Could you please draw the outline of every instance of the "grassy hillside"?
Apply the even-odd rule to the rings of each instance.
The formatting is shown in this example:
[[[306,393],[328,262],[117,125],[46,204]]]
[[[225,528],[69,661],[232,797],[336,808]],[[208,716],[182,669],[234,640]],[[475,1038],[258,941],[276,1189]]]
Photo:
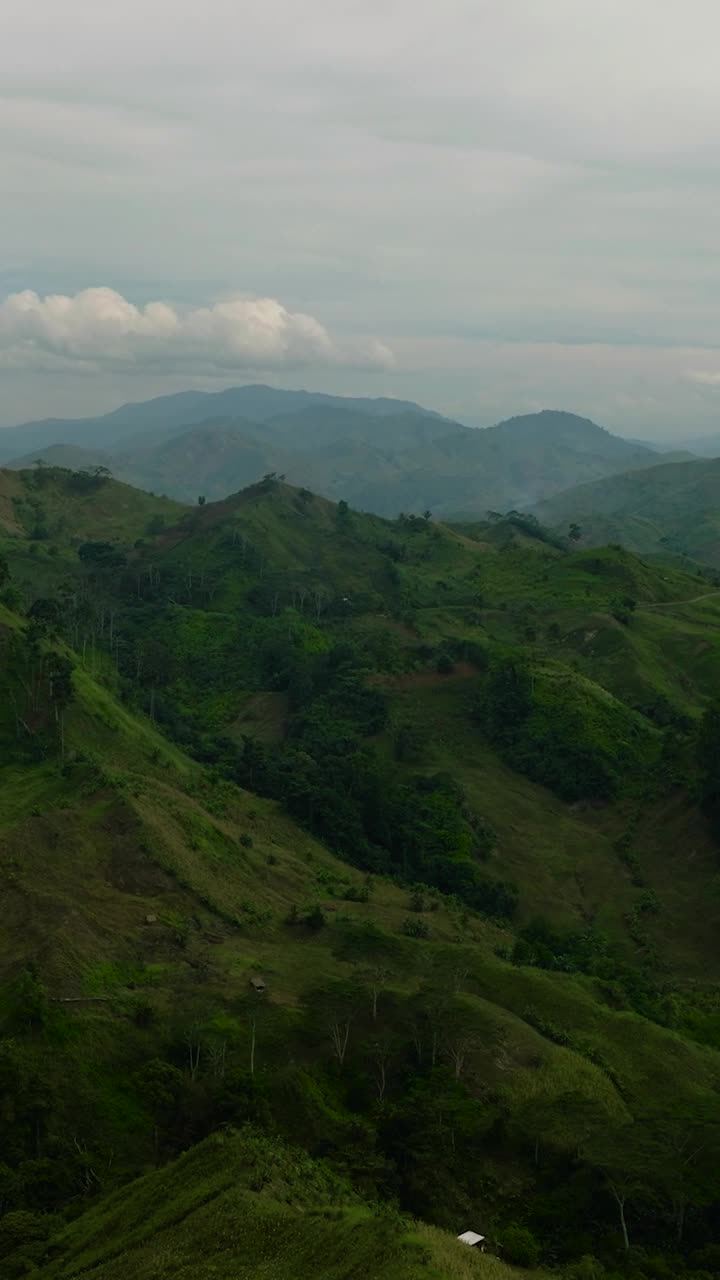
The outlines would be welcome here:
[[[52,1259],[35,1272],[41,1280],[67,1280],[80,1275],[97,1280],[155,1280],[168,1275],[195,1280],[238,1280],[266,1275],[278,1280],[352,1280],[370,1275],[381,1280],[511,1280],[520,1274],[492,1257],[478,1255],[451,1236],[364,1206],[349,1186],[298,1151],[289,1150],[248,1129],[238,1134],[219,1134],[205,1141],[173,1164],[118,1192],[43,1246]]]
[[[155,516],[168,523],[179,518],[183,511],[179,504],[130,487],[91,471],[51,467],[31,470],[0,472],[0,529],[8,535],[24,537],[30,541],[57,547],[74,546],[90,538],[129,542],[146,534],[148,522]]]
[[[583,545],[618,542],[639,553],[671,553],[684,556],[720,569],[720,459],[665,464],[581,486],[543,501],[535,509],[537,516],[547,524],[560,527],[576,521],[581,527]]]
[[[195,507],[155,533],[135,536],[156,500],[99,480],[89,503],[62,471],[41,477],[43,504],[68,522],[39,552],[21,520],[1,544],[15,578],[0,584],[0,853],[0,1090],[7,1131],[0,1175],[0,1249],[56,1236],[41,1275],[162,1276],[182,1265],[213,1275],[356,1274],[502,1275],[498,1264],[458,1251],[453,1236],[470,1225],[486,1232],[508,1260],[572,1268],[594,1253],[611,1274],[657,1276],[649,1256],[663,1254],[676,1275],[706,1272],[699,1259],[712,1240],[719,1068],[716,855],[711,826],[697,803],[705,778],[697,763],[698,726],[718,683],[720,609],[698,578],[613,549],[578,550],[519,517],[452,529],[417,516],[388,523],[270,480],[221,503]],[[272,1149],[267,1183],[246,1185],[246,1138],[195,1148],[212,1133],[251,1121]],[[334,1219],[310,1214],[277,1140],[296,1145],[298,1177],[358,1231],[356,1250],[335,1251]],[[629,1236],[644,1253],[626,1270],[612,1179],[627,1178]],[[705,1133],[677,1183],[679,1134]],[[371,1208],[380,1200],[431,1225],[412,1228]],[[84,1197],[98,1206],[63,1228]],[[149,1195],[159,1210],[139,1221]],[[18,476],[18,496],[37,491]]]

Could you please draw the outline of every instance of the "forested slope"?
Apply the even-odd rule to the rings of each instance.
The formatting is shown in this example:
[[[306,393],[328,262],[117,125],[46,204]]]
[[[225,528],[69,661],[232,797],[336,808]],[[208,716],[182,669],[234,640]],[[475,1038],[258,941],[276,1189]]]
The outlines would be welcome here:
[[[494,1275],[493,1267],[419,1228],[420,1245],[404,1242],[409,1225],[375,1216],[378,1200],[454,1234],[472,1225],[506,1261],[598,1275],[712,1274],[720,1075],[714,770],[719,725],[713,702],[720,659],[719,600],[688,603],[712,585],[617,550],[580,551],[518,516],[455,530],[418,516],[387,523],[268,480],[224,502],[175,512],[106,478],[53,470],[19,475],[2,548],[0,854],[4,915],[0,938],[0,1087],[6,1116],[0,1240],[8,1276],[41,1262],[40,1275],[158,1276],[194,1257],[192,1240],[215,1239],[214,1274],[286,1274],[283,1234],[295,1241],[306,1273],[351,1278],[359,1260],[380,1275]],[[282,1168],[286,1141],[320,1163],[307,1185],[340,1179],[345,1228],[356,1214],[358,1251],[333,1255],[323,1215],[310,1221],[299,1192],[246,1186],[240,1176],[246,1142],[266,1143],[272,1169]],[[252,1123],[260,1132],[220,1148],[199,1148],[177,1175],[164,1165],[220,1129]],[[174,1219],[145,1237],[133,1214],[151,1186]],[[107,1202],[102,1199],[152,1167],[151,1182]],[[98,1200],[98,1208],[65,1229],[64,1216]],[[242,1246],[240,1221],[267,1223]],[[217,1165],[211,1209],[201,1189]]]

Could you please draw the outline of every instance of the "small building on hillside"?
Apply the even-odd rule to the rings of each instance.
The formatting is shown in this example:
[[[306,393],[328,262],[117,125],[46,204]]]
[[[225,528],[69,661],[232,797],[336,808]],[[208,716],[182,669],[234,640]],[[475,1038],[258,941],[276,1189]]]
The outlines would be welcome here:
[[[256,976],[250,977],[250,986],[258,995],[263,994],[266,990],[266,984],[263,978]]]
[[[485,1243],[486,1237],[473,1231],[466,1231],[457,1237],[458,1241],[463,1243],[473,1248],[477,1248],[481,1252],[485,1252]]]

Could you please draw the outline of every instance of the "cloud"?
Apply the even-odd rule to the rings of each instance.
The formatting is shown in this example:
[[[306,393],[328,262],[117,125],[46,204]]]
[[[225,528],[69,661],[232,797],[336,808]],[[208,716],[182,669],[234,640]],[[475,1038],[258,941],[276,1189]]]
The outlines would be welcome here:
[[[43,297],[31,290],[10,294],[0,305],[0,366],[7,368],[45,368],[68,364],[76,368],[135,367],[169,369],[181,364],[187,374],[225,371],[313,366],[345,366],[353,368],[386,369],[393,365],[393,352],[378,339],[336,340],[314,316],[291,310],[272,297],[237,297],[204,306],[183,308],[156,300],[139,307],[109,287],[86,288],[73,296],[54,294]]]
[[[694,369],[687,372],[687,379],[691,382],[702,386],[715,387],[720,387],[720,371],[714,370],[702,370]]]

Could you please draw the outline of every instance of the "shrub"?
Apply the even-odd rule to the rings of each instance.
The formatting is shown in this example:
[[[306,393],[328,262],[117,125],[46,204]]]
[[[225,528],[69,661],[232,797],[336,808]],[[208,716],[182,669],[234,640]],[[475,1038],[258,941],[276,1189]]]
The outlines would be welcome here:
[[[498,1237],[503,1256],[511,1265],[529,1268],[537,1266],[540,1255],[540,1247],[532,1232],[525,1228],[515,1225],[510,1225],[503,1230]]]
[[[43,1213],[34,1213],[23,1210],[17,1210],[6,1214],[0,1220],[0,1257],[6,1257],[20,1247],[27,1246],[30,1242],[46,1240],[56,1220],[51,1216]]]
[[[326,923],[326,918],[320,904],[315,904],[304,913],[304,922],[308,928],[314,931],[318,931],[324,927]]]
[[[428,939],[431,933],[429,925],[422,919],[407,917],[403,923],[402,928],[402,933],[408,937],[418,939]]]
[[[596,1258],[591,1255],[585,1255],[578,1261],[570,1265],[563,1273],[566,1280],[603,1280],[606,1274],[603,1264]]]
[[[369,901],[371,889],[371,882],[367,879],[360,884],[351,884],[346,887],[343,895],[346,901],[358,903],[364,903]]]

